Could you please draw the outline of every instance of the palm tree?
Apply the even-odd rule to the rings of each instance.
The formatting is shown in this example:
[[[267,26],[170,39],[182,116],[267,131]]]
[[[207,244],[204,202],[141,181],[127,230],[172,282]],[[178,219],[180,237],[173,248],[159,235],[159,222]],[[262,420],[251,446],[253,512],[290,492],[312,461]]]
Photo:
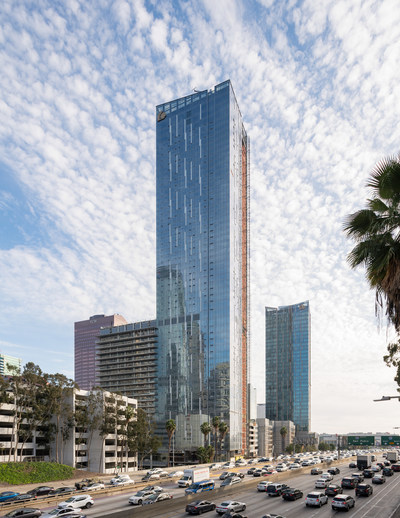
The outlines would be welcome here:
[[[227,434],[229,429],[228,425],[224,422],[221,422],[219,425],[219,431],[220,449],[220,455],[221,453],[222,447],[222,443],[224,439]]]
[[[285,450],[285,438],[288,432],[286,427],[284,426],[280,429],[280,433],[282,440],[282,454]]]
[[[389,321],[393,323],[397,332],[400,333],[400,156],[385,158],[378,163],[373,170],[367,185],[372,191],[372,198],[367,200],[367,207],[350,215],[345,219],[344,230],[357,244],[348,255],[347,259],[352,269],[364,264],[366,268],[366,278],[371,288],[375,290],[375,309],[378,315],[384,309]]]
[[[210,425],[208,422],[204,422],[200,427],[201,432],[204,436],[204,441],[207,442],[207,438],[211,431],[212,430]]]
[[[170,419],[166,421],[165,427],[167,432],[168,438],[168,468],[170,465],[170,457],[171,443],[173,435],[176,429],[176,425],[175,420],[171,419]]]
[[[220,422],[221,422],[219,417],[218,416],[214,416],[212,419],[212,426],[214,429],[214,446],[216,458],[217,458],[218,451],[217,448],[217,443],[218,433]]]

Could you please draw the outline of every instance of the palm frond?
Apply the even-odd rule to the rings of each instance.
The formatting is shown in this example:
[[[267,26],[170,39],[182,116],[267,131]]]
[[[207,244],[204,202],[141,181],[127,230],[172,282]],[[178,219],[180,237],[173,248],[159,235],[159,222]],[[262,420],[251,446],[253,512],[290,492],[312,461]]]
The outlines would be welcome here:
[[[349,237],[353,237],[355,239],[360,239],[369,234],[370,234],[370,230],[373,225],[376,224],[377,218],[376,214],[371,210],[365,209],[361,210],[349,215],[345,220],[343,229]]]
[[[372,188],[373,192],[383,199],[390,199],[399,194],[400,192],[400,162],[398,156],[394,156],[390,157],[386,157],[379,161],[374,168],[371,174],[371,177],[367,183],[367,187]]]

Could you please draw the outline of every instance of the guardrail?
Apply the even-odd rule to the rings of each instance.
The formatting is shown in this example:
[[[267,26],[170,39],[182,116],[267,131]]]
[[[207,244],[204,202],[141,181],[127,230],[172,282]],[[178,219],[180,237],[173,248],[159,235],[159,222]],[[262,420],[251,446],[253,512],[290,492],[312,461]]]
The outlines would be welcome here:
[[[105,495],[127,492],[134,490],[135,492],[145,487],[150,484],[153,485],[158,485],[162,486],[166,481],[170,482],[177,479],[173,477],[171,478],[162,478],[164,479],[145,482],[140,481],[136,483],[118,486],[107,486],[103,489],[93,490],[82,489],[66,493],[63,495],[48,495],[34,498],[18,502],[12,500],[0,503],[0,509],[5,509],[9,511],[19,508],[32,507],[42,508],[52,504],[64,501],[71,496],[77,494],[89,494],[94,498],[99,495]]]
[[[1,503],[0,508],[9,511],[19,508],[28,507],[33,507],[41,508],[64,501],[72,495],[88,493],[94,498],[100,495],[107,495],[139,490],[150,484],[161,486],[167,482],[175,481],[177,477],[170,478],[166,477],[159,480],[155,480],[146,482],[141,481],[136,483],[123,486],[107,486],[103,489],[89,491],[85,489],[75,491],[61,495],[48,495],[25,501],[17,502],[10,501]],[[279,481],[292,478],[297,475],[313,468],[315,466],[308,466],[296,469],[269,475],[267,479],[273,481]],[[163,501],[162,507],[165,509],[176,510],[182,507],[182,500],[186,504],[199,499],[199,495],[188,497],[182,494],[182,497],[178,497],[179,502],[175,499],[168,501]],[[220,488],[215,488],[212,492],[213,497],[222,494],[227,496],[237,491],[237,485]],[[154,507],[158,503],[150,505],[140,506],[141,514],[142,518],[152,517],[155,510]],[[260,480],[265,480],[266,476],[260,477],[251,477],[242,480],[239,487],[255,485],[256,486]],[[120,511],[107,515],[113,518],[125,518],[125,516],[131,516],[135,509],[130,506],[127,511]],[[338,461],[332,461],[325,463],[318,464],[318,467],[327,468],[333,464],[341,464],[349,462],[349,457]],[[237,470],[241,468],[232,468],[230,471]],[[148,506],[149,509],[150,514],[146,514]]]
[[[150,505],[139,506],[136,508],[129,507],[119,511],[111,512],[107,511],[107,518],[129,518],[139,513],[141,518],[153,518],[160,515],[167,516],[171,513],[177,511],[184,512],[186,505],[194,501],[203,499],[210,500],[225,500],[229,496],[237,494],[239,488],[257,486],[260,480],[265,480],[266,477],[249,477],[245,478],[238,484],[221,488],[216,488],[209,492],[202,494],[188,496],[184,495],[173,499]],[[275,482],[290,479],[302,473],[304,474],[311,470],[313,466],[309,466],[283,472],[268,476],[267,479]],[[332,465],[341,465],[350,461],[348,458],[337,461],[333,461],[326,463],[318,464],[318,467],[327,469]]]

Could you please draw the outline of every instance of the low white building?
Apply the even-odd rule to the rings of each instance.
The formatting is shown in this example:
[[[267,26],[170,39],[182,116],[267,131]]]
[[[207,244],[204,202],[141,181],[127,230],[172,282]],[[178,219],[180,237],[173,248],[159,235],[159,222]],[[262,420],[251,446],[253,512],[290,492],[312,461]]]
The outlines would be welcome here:
[[[105,412],[117,416],[115,427],[112,432],[102,435],[98,429],[84,429],[74,426],[71,430],[69,438],[65,441],[63,450],[63,463],[78,468],[94,472],[107,473],[137,471],[137,455],[129,451],[121,431],[125,424],[125,409],[130,406],[135,412],[137,408],[137,400],[108,392],[99,392],[101,399],[96,401],[99,426]],[[74,390],[70,396],[70,404],[74,410],[81,408],[85,412],[91,392],[83,390]],[[55,456],[56,443],[53,439],[50,450],[54,458]]]
[[[137,455],[129,451],[123,430],[126,423],[127,407],[132,408],[131,415],[137,410],[137,400],[128,397],[100,391],[96,393],[95,405],[93,407],[93,392],[75,389],[66,396],[64,402],[64,414],[59,420],[60,433],[48,440],[48,431],[45,426],[38,426],[36,431],[24,441],[16,436],[14,413],[14,405],[9,403],[0,403],[0,462],[37,460],[42,461],[56,460],[64,464],[80,469],[101,473],[128,472],[137,470]],[[87,428],[81,427],[72,419],[73,412],[80,409],[84,413],[91,413],[92,417],[91,422],[92,426]],[[104,413],[109,422],[108,429],[100,432],[101,425],[104,421]],[[57,421],[54,416],[53,425]]]

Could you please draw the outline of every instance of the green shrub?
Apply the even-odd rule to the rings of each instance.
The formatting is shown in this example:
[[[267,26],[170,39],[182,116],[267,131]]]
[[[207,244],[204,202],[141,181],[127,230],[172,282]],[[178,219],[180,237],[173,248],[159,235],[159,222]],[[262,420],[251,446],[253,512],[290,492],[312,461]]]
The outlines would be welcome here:
[[[8,462],[6,463],[0,463],[0,482],[5,482],[11,484],[40,483],[66,479],[71,478],[74,472],[73,467],[51,462]]]

